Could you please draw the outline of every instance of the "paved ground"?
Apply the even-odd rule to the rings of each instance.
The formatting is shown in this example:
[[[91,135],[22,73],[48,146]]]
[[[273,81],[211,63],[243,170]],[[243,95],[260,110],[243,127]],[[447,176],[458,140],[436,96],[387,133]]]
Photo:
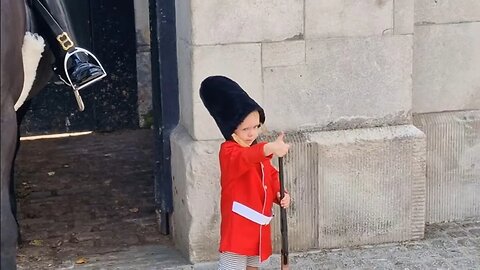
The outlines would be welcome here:
[[[24,141],[17,164],[17,186],[20,197],[20,219],[24,242],[19,249],[18,262],[19,269],[200,269],[216,269],[216,262],[191,265],[174,249],[170,237],[162,236],[157,230],[153,205],[152,154],[152,139],[150,130],[139,130],[65,138]],[[480,219],[431,225],[426,227],[426,239],[419,241],[291,254],[290,259],[292,269],[480,269]],[[279,269],[279,258],[276,254],[263,269]]]
[[[427,269],[480,269],[480,221],[470,220],[465,221],[439,224],[426,226],[426,236],[425,240],[400,243],[333,250],[294,255],[291,261],[293,269],[398,269],[407,269],[411,270],[416,269],[420,270]],[[278,258],[270,263],[276,266],[280,264]],[[269,267],[268,269],[279,269],[276,267]]]
[[[52,269],[72,266],[76,261],[92,263],[101,255],[129,250],[133,247],[146,246],[171,247],[172,243],[169,237],[161,235],[157,229],[154,207],[152,163],[153,138],[151,129],[110,133],[104,133],[74,137],[22,141],[16,167],[16,176],[19,206],[19,213],[23,242],[19,249],[18,262],[19,269]]]

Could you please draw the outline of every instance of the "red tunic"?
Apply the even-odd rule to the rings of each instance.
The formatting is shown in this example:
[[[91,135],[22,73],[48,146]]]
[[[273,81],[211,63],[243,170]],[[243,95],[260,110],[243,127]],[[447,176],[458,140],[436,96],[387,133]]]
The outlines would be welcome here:
[[[242,204],[268,217],[272,216],[272,210],[273,202],[279,203],[276,195],[280,190],[278,175],[278,171],[272,166],[270,161],[272,156],[265,157],[263,149],[266,142],[256,144],[249,147],[243,147],[232,141],[227,141],[222,144],[219,155],[221,172],[221,238],[219,252],[225,252],[226,251],[249,256],[260,256],[261,261],[265,260],[272,254],[271,235],[271,229],[269,224],[265,225],[261,225],[250,220],[232,211],[232,206],[234,201]]]

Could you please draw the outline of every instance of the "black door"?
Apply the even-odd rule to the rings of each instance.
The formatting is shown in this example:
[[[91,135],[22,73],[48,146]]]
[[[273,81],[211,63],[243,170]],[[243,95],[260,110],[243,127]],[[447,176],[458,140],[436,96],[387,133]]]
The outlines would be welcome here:
[[[22,135],[56,133],[91,130],[98,131],[110,131],[129,128],[138,128],[136,70],[136,50],[134,9],[133,0],[83,0],[81,1],[65,1],[71,17],[78,46],[88,49],[96,55],[106,70],[108,75],[103,80],[80,91],[85,104],[85,111],[79,113],[72,89],[59,83],[58,79],[53,78],[47,87],[32,100],[31,106],[24,119],[21,129]]]

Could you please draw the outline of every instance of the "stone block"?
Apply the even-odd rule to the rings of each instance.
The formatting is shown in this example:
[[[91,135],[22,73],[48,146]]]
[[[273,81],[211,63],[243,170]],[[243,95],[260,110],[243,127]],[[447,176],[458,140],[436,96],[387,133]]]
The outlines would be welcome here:
[[[305,64],[305,41],[301,40],[296,41],[288,41],[272,43],[262,43],[262,67],[281,66],[287,66],[294,65]]]
[[[413,34],[414,30],[414,0],[404,0],[400,1],[394,1],[394,34]]]
[[[371,244],[409,240],[423,238],[425,222],[425,135],[412,125],[390,127],[322,132],[311,134],[308,141],[318,144],[318,189],[310,190],[319,198],[317,212],[311,213],[310,219],[316,216],[318,220],[318,247],[325,248]]]
[[[148,7],[149,1],[147,0],[138,0],[134,2],[135,16],[135,25],[136,33],[137,47],[141,46],[145,46],[149,47],[150,43],[150,39],[149,16],[149,5]]]
[[[192,43],[196,45],[208,45],[247,42],[278,41],[290,39],[297,39],[303,36],[303,0],[287,0],[283,1],[267,0],[246,0],[242,1],[230,0],[194,0],[186,2],[191,2],[192,29]]]
[[[480,22],[459,24],[419,26],[415,27],[414,44],[414,63],[413,84],[413,112],[422,113],[446,111],[480,109]]]
[[[220,182],[218,153],[221,141],[194,141],[185,128],[180,125],[172,133],[171,137],[172,165],[172,172],[173,206],[175,210],[172,216],[173,238],[176,246],[189,261],[194,262],[218,259],[219,230],[220,226]]]
[[[175,1],[176,30],[177,40],[181,40],[188,44],[192,44],[192,16],[191,1]]]
[[[365,1],[348,0],[342,1],[320,0],[305,0],[305,36],[309,39],[330,37],[363,36],[382,35],[387,32],[391,32],[393,28],[393,0]]]
[[[427,189],[426,222],[435,223],[456,220],[463,220],[473,217],[480,217],[480,172],[480,110],[474,111],[464,111],[423,114],[414,114],[413,123],[427,135],[427,154],[426,158],[427,170]]]
[[[263,89],[261,67],[261,44],[231,44],[229,45],[207,46],[196,46],[193,48],[192,63],[192,84],[186,95],[191,95],[193,100],[193,126],[187,128],[193,131],[191,134],[196,140],[206,140],[223,138],[213,119],[204,106],[200,98],[199,93],[200,84],[206,77],[214,75],[224,75],[234,80],[258,103],[262,106],[263,100]]]
[[[178,39],[177,42],[177,55],[178,71],[179,105],[181,111],[180,116],[180,124],[187,128],[190,134],[193,134],[193,123],[194,119],[193,112],[193,106],[192,83],[192,47],[186,41]]]
[[[343,129],[372,126],[404,124],[409,122],[411,105],[412,69],[412,36],[408,35],[399,36],[319,40],[311,41],[307,40],[306,65],[264,68],[263,72],[264,80],[264,103],[267,116],[266,124],[270,129],[281,130],[316,129],[316,128]]]
[[[137,52],[136,58],[137,60],[137,92],[138,97],[137,102],[138,106],[139,122],[140,127],[148,127],[153,124],[151,120],[152,115],[150,115],[152,108],[152,97],[151,74],[151,61],[150,52]]]
[[[480,19],[480,1],[476,0],[444,0],[440,1],[424,0],[415,0],[415,24],[456,23],[479,21]]]
[[[325,248],[341,247],[418,239],[424,236],[425,212],[425,135],[411,124],[389,127],[321,132],[301,132],[287,133],[285,140],[292,145],[288,155],[284,157],[284,165],[285,185],[292,197],[292,205],[287,211],[289,234],[289,251],[296,252]],[[274,250],[279,253],[281,245],[280,218],[274,218],[272,228],[272,237],[274,241]],[[263,136],[262,140],[272,141],[276,135]],[[275,206],[275,217],[279,217],[279,209]]]
[[[338,131],[286,134],[286,141],[292,144],[291,152],[284,158],[285,184],[293,199],[292,205],[288,211],[289,222],[290,252],[314,249],[348,246],[418,239],[422,237],[425,221],[425,138],[422,132],[411,125],[389,127]],[[171,136],[174,207],[173,222],[173,238],[178,248],[192,263],[218,259],[219,224],[220,220],[219,205],[220,187],[219,183],[218,152],[221,141],[194,141],[183,127],[179,126]],[[280,240],[278,207],[275,205],[276,216],[274,220],[272,232],[275,250],[279,250]],[[273,139],[266,136],[262,139]]]
[[[319,185],[318,172],[318,146],[314,142],[309,142],[307,134],[303,133],[297,133],[293,134],[286,134],[285,139],[292,146],[287,156],[284,157],[284,176],[285,186],[291,196],[292,200],[291,207],[287,209],[289,244],[290,251],[302,251],[318,247],[318,239],[319,235],[318,230],[319,224],[317,215],[319,199],[318,196]],[[280,208],[274,204],[274,214],[275,218],[272,221],[272,236],[274,252],[280,253],[281,245]],[[261,140],[272,141],[276,139],[276,135],[271,135]],[[278,167],[278,159],[274,158],[272,162],[277,169]]]

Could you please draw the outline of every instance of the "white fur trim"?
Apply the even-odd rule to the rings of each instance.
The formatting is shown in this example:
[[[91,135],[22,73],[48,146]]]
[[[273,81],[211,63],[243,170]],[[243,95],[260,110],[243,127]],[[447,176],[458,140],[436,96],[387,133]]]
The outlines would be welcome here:
[[[16,112],[21,106],[27,98],[35,80],[36,72],[40,59],[44,50],[45,43],[43,38],[36,34],[30,32],[26,32],[22,49],[23,66],[24,74],[24,79],[23,88],[21,94],[14,107]]]

